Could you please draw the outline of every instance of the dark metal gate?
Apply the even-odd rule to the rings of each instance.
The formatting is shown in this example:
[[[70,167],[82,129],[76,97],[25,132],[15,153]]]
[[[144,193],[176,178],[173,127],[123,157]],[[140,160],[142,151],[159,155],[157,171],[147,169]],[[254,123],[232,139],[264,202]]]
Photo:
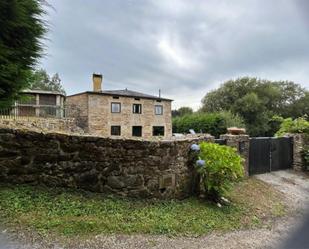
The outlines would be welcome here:
[[[269,137],[263,137],[259,138],[250,138],[249,165],[249,175],[258,174],[274,171],[277,170],[287,169],[292,167],[293,157],[293,151],[292,138],[284,137],[277,138]]]

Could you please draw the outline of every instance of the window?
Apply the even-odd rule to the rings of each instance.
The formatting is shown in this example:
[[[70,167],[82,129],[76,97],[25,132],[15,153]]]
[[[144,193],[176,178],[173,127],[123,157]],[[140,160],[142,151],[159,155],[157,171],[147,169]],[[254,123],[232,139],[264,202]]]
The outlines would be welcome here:
[[[142,112],[142,105],[140,104],[133,104],[133,113],[141,114]]]
[[[122,135],[121,134],[121,126],[111,126],[111,135],[118,136]]]
[[[120,113],[121,111],[121,105],[122,104],[118,103],[113,102],[115,103],[111,103],[111,112],[114,113]]]
[[[163,115],[163,106],[161,105],[155,105],[155,114],[158,115]]]
[[[153,126],[153,136],[164,136],[164,126]]]
[[[56,95],[40,94],[39,97],[39,104],[42,105],[56,105]]]
[[[119,97],[117,96],[113,96],[113,99],[119,99]]]
[[[142,126],[133,126],[132,129],[132,136],[134,136],[141,137],[142,135]]]
[[[140,101],[140,98],[135,98],[135,100]]]

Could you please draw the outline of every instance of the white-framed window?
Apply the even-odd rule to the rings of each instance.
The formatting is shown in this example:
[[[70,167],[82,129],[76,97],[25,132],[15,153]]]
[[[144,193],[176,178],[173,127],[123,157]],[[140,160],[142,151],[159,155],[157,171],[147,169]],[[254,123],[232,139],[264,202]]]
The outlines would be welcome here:
[[[112,102],[111,105],[111,112],[114,113],[120,113],[121,111],[121,103],[116,102]]]
[[[133,104],[133,113],[137,114],[141,114],[142,112],[142,105],[140,104]]]
[[[163,106],[161,105],[155,105],[155,115],[163,115]]]

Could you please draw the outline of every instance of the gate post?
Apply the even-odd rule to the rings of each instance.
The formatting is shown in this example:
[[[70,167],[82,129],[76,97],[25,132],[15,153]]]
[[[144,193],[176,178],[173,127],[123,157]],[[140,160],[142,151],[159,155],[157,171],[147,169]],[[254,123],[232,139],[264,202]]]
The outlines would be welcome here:
[[[244,170],[245,176],[249,176],[249,135],[245,135],[241,134],[242,135],[223,134],[225,135],[220,135],[220,139],[225,139],[226,141],[226,145],[229,146],[236,148],[239,154],[245,159],[244,164]]]
[[[305,134],[301,134],[288,134],[292,137],[293,145],[293,169],[297,171],[302,171],[304,166],[303,165],[302,152],[303,148],[307,143]],[[308,141],[309,143],[309,140]]]

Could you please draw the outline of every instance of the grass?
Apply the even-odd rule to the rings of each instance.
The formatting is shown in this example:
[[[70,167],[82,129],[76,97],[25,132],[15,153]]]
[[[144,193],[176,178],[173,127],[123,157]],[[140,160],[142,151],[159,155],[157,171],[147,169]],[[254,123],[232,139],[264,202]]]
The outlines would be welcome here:
[[[29,228],[43,234],[52,234],[68,236],[84,236],[100,234],[111,234],[115,233],[128,234],[136,233],[199,236],[214,231],[226,231],[240,229],[262,225],[271,218],[284,215],[284,207],[281,201],[281,196],[268,185],[254,179],[249,179],[237,185],[229,197],[234,204],[220,208],[210,203],[193,198],[180,201],[166,201],[136,200],[119,198],[86,192],[79,192],[62,188],[50,189],[42,187],[24,186],[12,186],[4,185],[0,186],[0,220],[10,226]]]

